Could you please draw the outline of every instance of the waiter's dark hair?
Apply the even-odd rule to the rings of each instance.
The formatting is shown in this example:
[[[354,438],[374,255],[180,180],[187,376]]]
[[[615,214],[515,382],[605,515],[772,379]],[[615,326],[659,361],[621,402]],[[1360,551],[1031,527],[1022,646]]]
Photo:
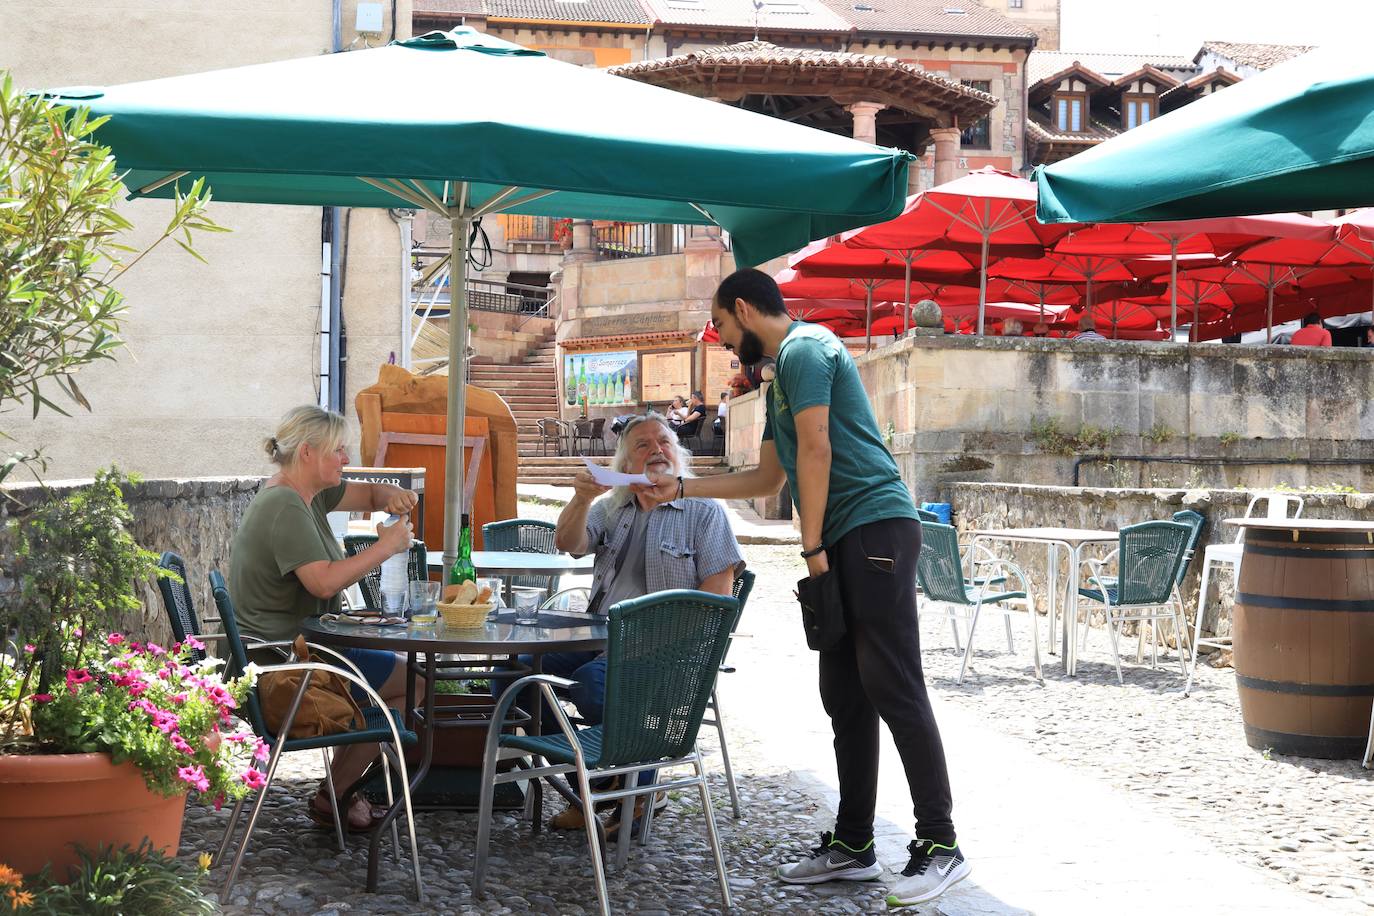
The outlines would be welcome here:
[[[786,315],[786,307],[777,283],[767,274],[753,268],[741,268],[722,280],[715,295],[716,304],[733,316],[736,312],[735,303],[737,299],[743,299],[764,314],[775,315]]]

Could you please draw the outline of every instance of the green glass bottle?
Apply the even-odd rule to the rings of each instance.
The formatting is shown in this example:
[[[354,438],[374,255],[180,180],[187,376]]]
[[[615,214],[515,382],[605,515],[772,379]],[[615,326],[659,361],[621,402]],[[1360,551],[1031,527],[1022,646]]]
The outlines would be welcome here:
[[[448,580],[450,585],[456,585],[466,581],[476,581],[476,573],[471,556],[471,545],[472,541],[469,516],[465,513],[461,517],[461,525],[458,554],[451,568]]]

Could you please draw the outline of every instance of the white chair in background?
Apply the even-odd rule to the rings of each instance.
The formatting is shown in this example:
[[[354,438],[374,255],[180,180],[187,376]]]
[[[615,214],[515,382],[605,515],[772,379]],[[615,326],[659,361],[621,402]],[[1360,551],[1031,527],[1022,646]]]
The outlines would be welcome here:
[[[1233,543],[1207,545],[1204,550],[1204,558],[1199,589],[1192,646],[1192,663],[1183,695],[1188,695],[1197,666],[1200,648],[1204,646],[1220,649],[1232,648],[1231,636],[1215,636],[1205,639],[1201,636],[1211,574],[1213,568],[1228,567],[1232,569],[1235,582],[1239,582],[1243,548],[1244,529],[1237,532]],[[1276,520],[1301,517],[1304,504],[1302,497],[1290,494],[1274,493],[1260,493],[1252,497],[1247,506],[1244,518],[1259,518],[1261,507],[1265,518]]]

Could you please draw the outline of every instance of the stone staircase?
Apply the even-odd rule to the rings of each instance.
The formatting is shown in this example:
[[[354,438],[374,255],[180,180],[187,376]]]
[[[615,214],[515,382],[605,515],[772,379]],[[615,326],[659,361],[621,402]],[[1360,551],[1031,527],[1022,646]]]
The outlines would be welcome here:
[[[504,364],[473,361],[469,368],[471,384],[494,391],[502,397],[510,407],[517,425],[519,453],[523,462],[525,456],[538,454],[539,435],[536,423],[540,418],[558,416],[557,372],[555,363],[556,347],[552,330],[534,344],[520,362]]]
[[[538,457],[536,448],[536,456],[521,455],[518,484],[572,487],[574,473],[584,467],[582,456]],[[692,458],[692,468],[695,475],[701,477],[723,473],[729,470],[720,456],[700,456]],[[610,456],[589,456],[595,463],[605,466],[610,464]]]

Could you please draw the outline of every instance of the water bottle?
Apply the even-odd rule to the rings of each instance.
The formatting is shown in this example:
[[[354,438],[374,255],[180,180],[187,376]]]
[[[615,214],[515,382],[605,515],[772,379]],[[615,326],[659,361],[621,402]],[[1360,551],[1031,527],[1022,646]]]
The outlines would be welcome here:
[[[389,556],[381,565],[379,589],[383,598],[384,610],[389,613],[404,609],[409,580],[408,568],[409,550]],[[392,515],[383,524],[389,526],[399,521],[402,516]]]

